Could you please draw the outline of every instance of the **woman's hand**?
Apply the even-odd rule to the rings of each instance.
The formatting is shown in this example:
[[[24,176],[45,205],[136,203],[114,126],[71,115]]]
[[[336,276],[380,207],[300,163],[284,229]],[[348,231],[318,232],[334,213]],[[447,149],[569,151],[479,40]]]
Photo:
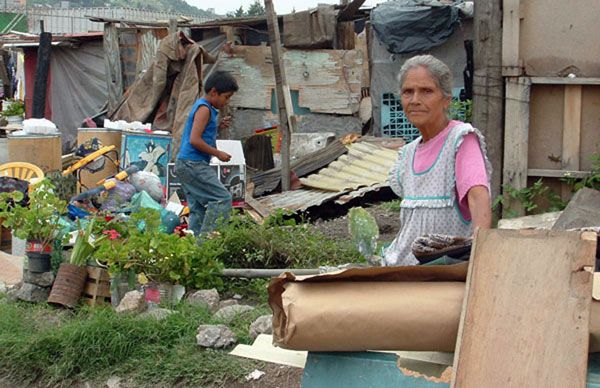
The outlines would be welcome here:
[[[484,186],[474,186],[469,191],[467,195],[468,199],[468,205],[471,215],[473,230],[477,227],[488,229],[491,227],[492,220],[491,211],[491,202],[488,189]]]

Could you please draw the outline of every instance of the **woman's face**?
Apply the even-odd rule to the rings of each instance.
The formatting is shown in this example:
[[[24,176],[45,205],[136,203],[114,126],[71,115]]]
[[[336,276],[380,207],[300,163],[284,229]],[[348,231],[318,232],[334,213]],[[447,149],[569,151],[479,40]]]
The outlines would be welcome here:
[[[413,125],[419,129],[424,128],[429,128],[433,126],[445,125],[447,118],[446,112],[451,101],[451,97],[445,97],[434,79],[425,67],[420,66],[415,68],[410,69],[407,73],[400,91],[402,108],[407,118]]]

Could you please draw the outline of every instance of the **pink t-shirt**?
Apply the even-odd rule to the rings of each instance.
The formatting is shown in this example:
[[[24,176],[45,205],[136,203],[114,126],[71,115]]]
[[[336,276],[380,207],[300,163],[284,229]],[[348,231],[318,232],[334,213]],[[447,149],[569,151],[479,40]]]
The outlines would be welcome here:
[[[470,133],[464,136],[463,141],[459,147],[456,156],[455,168],[456,182],[456,190],[459,201],[459,208],[464,219],[471,220],[471,215],[468,206],[468,199],[467,195],[470,189],[475,186],[484,186],[489,189],[489,184],[484,160],[479,143],[479,139],[475,133]],[[459,121],[452,120],[445,129],[433,138],[426,142],[418,145],[415,155],[413,168],[416,173],[420,173],[431,167],[435,162],[447,138],[449,132],[451,128],[460,123]]]

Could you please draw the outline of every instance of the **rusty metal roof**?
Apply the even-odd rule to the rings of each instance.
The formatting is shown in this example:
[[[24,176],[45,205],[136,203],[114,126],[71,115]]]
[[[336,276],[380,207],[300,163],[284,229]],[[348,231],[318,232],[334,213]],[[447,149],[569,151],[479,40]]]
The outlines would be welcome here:
[[[342,156],[325,168],[314,174],[300,180],[304,186],[323,190],[336,192],[347,191],[352,191],[365,186],[371,186],[386,182],[388,173],[390,169],[397,157],[397,151],[384,148],[377,145],[360,142],[348,146],[349,150],[347,154]]]
[[[305,187],[300,189],[271,195],[255,199],[270,213],[276,209],[285,209],[293,211],[304,211],[314,206],[318,206],[329,201],[334,201],[338,204],[344,204],[355,198],[361,197],[370,192],[377,191],[387,186],[387,174],[397,157],[397,151],[392,150],[364,142],[359,142],[347,146],[349,150],[348,154],[343,155],[316,174],[300,179]]]

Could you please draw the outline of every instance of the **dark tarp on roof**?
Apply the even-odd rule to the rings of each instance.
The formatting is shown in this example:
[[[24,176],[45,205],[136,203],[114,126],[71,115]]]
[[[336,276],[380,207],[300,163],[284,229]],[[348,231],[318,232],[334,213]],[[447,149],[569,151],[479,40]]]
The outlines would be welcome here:
[[[452,35],[459,22],[459,12],[457,7],[442,4],[436,1],[390,1],[381,4],[371,11],[371,22],[379,40],[384,44],[389,52],[398,54],[425,51],[442,44]]]

